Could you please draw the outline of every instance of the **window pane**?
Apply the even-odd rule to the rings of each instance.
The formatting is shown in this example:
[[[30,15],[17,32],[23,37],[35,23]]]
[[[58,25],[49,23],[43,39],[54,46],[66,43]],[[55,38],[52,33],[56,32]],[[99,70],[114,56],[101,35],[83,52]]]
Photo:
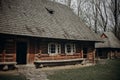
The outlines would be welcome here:
[[[50,48],[51,52],[49,53],[55,53],[55,44],[51,44]]]
[[[61,53],[61,45],[56,43],[50,43],[48,46],[48,53],[54,54],[55,52],[55,54],[60,53]]]
[[[67,53],[71,53],[71,45],[68,44],[66,47],[67,47]]]
[[[58,43],[57,48],[58,49],[57,52],[60,53],[61,53],[61,47]]]
[[[75,53],[76,51],[76,49],[75,44],[66,44],[66,53]]]

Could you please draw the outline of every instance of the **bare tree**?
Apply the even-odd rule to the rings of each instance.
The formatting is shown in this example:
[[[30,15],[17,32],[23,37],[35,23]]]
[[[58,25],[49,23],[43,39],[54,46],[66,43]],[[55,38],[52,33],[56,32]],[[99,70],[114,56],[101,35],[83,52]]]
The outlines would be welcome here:
[[[71,7],[71,0],[67,0],[67,3],[68,7]]]
[[[114,23],[115,23],[114,26],[114,31],[113,31],[118,38],[120,39],[120,1],[118,0],[111,0],[111,2],[109,6],[113,15]]]
[[[119,23],[120,19],[119,20],[120,16],[120,2],[118,0],[114,0],[114,13],[115,25],[114,31],[116,36],[120,39],[120,21]]]
[[[108,16],[107,11],[106,1],[102,0],[103,1],[97,0],[93,0],[91,1],[92,7],[92,11],[93,17],[92,15],[93,19],[94,23],[93,22],[94,26],[94,30],[96,34],[98,31],[101,32],[105,31],[103,32],[107,31],[108,20]]]
[[[92,29],[92,19],[91,21],[92,17],[91,19],[91,14],[89,14],[90,7],[86,7],[88,6],[86,5],[88,1],[89,0],[77,0],[77,12],[76,12],[79,17],[85,22],[90,29]]]
[[[81,10],[82,12],[81,7],[82,0],[77,0],[77,15],[80,16],[80,12]]]
[[[98,17],[98,8],[96,7],[98,7],[100,3],[96,0],[97,1],[93,0],[91,1],[92,3],[93,15],[94,25],[94,29],[95,33],[97,33],[97,29]]]
[[[103,29],[104,32],[108,31],[107,30],[108,17],[106,7],[105,1],[101,1],[101,3],[100,1],[98,6],[97,4],[98,13],[100,17],[101,20],[97,20],[100,21],[102,22],[99,22],[99,23]],[[102,7],[101,8],[101,6],[102,6]]]
[[[99,30],[100,33],[101,30],[106,31],[107,31],[108,20],[108,16],[107,11],[106,2],[103,0],[102,1],[98,0],[77,0],[77,11],[78,9],[77,13],[79,17],[80,16],[85,23],[89,25],[89,28],[90,26],[92,30],[93,29],[96,34]],[[85,5],[87,5],[87,7],[82,7]]]
[[[52,1],[56,1],[66,5],[69,7],[75,9],[73,10],[77,12],[75,12],[88,26],[89,28],[90,26],[90,29],[94,30],[95,33],[101,32],[105,31],[104,32],[108,30],[109,27],[108,26],[112,24],[113,26],[114,22],[114,19],[112,22],[112,17],[108,11],[107,1],[111,2],[110,1],[110,0],[76,0],[77,3],[74,5],[77,7],[71,7],[73,6],[73,2],[72,1],[74,0],[54,0]],[[114,2],[114,0],[111,0],[112,1]],[[111,21],[112,23],[109,22]],[[76,9],[78,10],[75,10]]]

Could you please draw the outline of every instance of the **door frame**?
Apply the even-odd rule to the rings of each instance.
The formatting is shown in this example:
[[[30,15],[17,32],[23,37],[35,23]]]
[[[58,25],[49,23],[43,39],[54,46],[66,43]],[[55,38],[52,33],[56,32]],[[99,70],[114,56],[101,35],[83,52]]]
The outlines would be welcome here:
[[[83,58],[88,58],[88,48],[87,47],[83,47]]]
[[[16,62],[18,62],[17,59],[18,59],[17,55],[18,53],[17,52],[17,48],[19,43],[24,43],[26,45],[26,49],[25,58],[26,56],[25,60],[26,62],[22,64],[27,64],[28,60],[28,56],[27,58],[28,54],[28,42],[26,41],[16,41]],[[19,64],[18,63],[18,65],[19,65]]]

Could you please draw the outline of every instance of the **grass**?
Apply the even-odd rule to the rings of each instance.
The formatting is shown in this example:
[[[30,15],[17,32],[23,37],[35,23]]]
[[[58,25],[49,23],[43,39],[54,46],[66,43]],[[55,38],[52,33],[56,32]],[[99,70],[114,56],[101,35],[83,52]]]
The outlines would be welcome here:
[[[0,80],[26,80],[25,76],[21,75],[17,75],[9,74],[4,74],[0,75]]]
[[[76,69],[65,70],[55,71],[55,73],[51,75],[50,75],[47,77],[51,80],[120,80],[120,60],[116,59],[118,60],[107,60],[105,64],[98,64],[94,66],[87,67]]]

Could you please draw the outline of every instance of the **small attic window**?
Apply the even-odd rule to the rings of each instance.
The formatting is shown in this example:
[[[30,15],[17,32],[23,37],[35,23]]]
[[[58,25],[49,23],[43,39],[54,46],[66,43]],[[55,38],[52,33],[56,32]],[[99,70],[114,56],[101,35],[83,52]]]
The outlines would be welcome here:
[[[105,36],[104,32],[101,36],[101,38],[108,38],[106,34]]]
[[[45,8],[49,14],[54,14],[55,11],[52,9],[46,8],[45,6]]]

